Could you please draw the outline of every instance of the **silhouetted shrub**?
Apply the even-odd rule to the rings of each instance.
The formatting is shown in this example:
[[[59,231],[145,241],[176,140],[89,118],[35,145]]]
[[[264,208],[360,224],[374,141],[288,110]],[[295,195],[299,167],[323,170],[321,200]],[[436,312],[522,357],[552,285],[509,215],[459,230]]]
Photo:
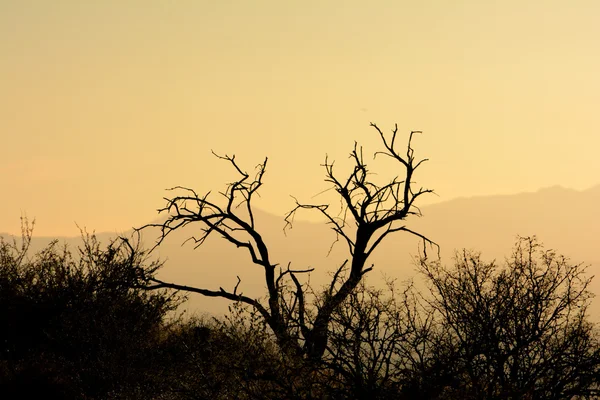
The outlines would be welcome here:
[[[512,256],[503,267],[482,261],[478,253],[464,251],[456,257],[456,265],[451,268],[444,268],[438,263],[422,263],[423,270],[431,284],[433,299],[430,304],[438,315],[438,335],[443,337],[434,353],[446,356],[446,365],[442,367],[445,376],[451,375],[456,378],[450,383],[428,379],[428,385],[444,386],[444,398],[477,399],[567,399],[598,395],[598,381],[600,374],[600,344],[597,329],[588,319],[587,311],[592,295],[587,289],[591,279],[585,276],[585,266],[573,263],[553,251],[544,250],[535,238],[519,238]]]
[[[213,399],[300,399],[309,398],[312,381],[304,364],[296,365],[281,354],[274,337],[258,315],[242,303],[238,302],[231,305],[229,313],[221,318],[204,319],[192,318],[170,326],[160,347],[160,352],[163,356],[163,364],[169,366],[165,380],[171,382],[173,389],[173,398],[182,399],[208,398]]]
[[[77,258],[55,241],[31,258],[26,255],[32,232],[26,229],[22,246],[0,240],[0,319],[2,326],[0,333],[0,361],[4,366],[1,379],[5,388],[16,391],[35,387],[62,391],[62,398],[107,398],[108,394],[130,386],[146,385],[149,389],[156,383],[146,377],[152,375],[152,351],[158,342],[166,313],[178,306],[176,298],[165,292],[148,292],[136,286],[141,264],[146,262],[145,253],[122,240],[113,241],[103,249],[94,236],[85,235]],[[157,268],[157,264],[150,263],[144,267],[151,270]]]

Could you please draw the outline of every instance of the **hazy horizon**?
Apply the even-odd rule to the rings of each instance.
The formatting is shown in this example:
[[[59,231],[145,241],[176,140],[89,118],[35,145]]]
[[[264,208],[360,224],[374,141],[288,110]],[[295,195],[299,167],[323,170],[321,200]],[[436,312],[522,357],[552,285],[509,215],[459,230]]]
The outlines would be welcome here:
[[[571,263],[589,265],[588,276],[597,275],[600,262],[597,246],[600,235],[600,185],[585,191],[578,191],[555,187],[546,188],[538,191],[504,196],[483,196],[455,199],[422,207],[423,218],[409,218],[405,221],[410,228],[425,235],[440,245],[440,255],[444,264],[451,265],[454,253],[464,248],[480,252],[485,261],[496,260],[500,263],[510,255],[517,236],[536,236],[546,247],[571,259]],[[241,290],[248,295],[260,297],[265,294],[262,274],[258,274],[247,253],[216,235],[196,251],[191,243],[182,246],[184,240],[197,233],[201,226],[193,225],[170,236],[151,256],[167,261],[160,275],[167,281],[214,289],[222,286],[235,285],[237,275],[242,279]],[[255,212],[256,227],[268,246],[272,262],[284,266],[290,261],[295,268],[315,267],[310,280],[318,288],[347,256],[347,248],[338,243],[328,256],[329,248],[336,237],[327,224],[306,222],[309,212],[298,214],[292,229],[283,234],[284,221],[282,217],[257,208]],[[382,276],[402,281],[417,278],[414,261],[422,243],[414,236],[398,233],[381,243],[370,259],[376,268],[368,275],[368,284],[383,285]],[[228,301],[191,295],[187,308],[220,314],[227,311]],[[30,255],[40,250],[54,238],[40,235],[34,232]],[[159,235],[157,230],[148,229],[143,232],[142,247],[150,248]],[[58,238],[73,250],[82,243],[78,234],[70,237]],[[105,245],[114,233],[96,231],[99,240]],[[591,312],[595,320],[600,320],[600,304],[594,301]],[[590,288],[593,293],[600,293],[600,281],[594,280]],[[118,234],[127,236],[132,232],[124,229]]]
[[[100,230],[93,227],[80,224],[75,221],[73,223],[73,230],[65,234],[47,233],[48,229],[43,227],[35,216],[24,213],[20,216],[25,217],[30,223],[35,222],[35,228],[33,234],[36,237],[67,237],[65,238],[79,237],[82,230],[89,233],[106,234],[121,234],[130,230],[163,218],[167,214],[156,212],[152,217],[137,224],[127,225],[116,229]],[[564,191],[572,191],[580,193],[598,189],[600,191],[600,183],[584,189],[579,190],[558,185],[543,187],[533,191],[525,191],[517,193],[509,193],[485,195],[461,196],[449,199],[441,199],[437,197],[438,201],[428,202],[424,205],[425,209],[431,206],[448,204],[456,201],[473,199],[503,197],[504,196],[516,196],[529,194],[533,194],[556,189]],[[0,235],[4,234],[9,235],[16,236],[20,235],[21,230],[21,217],[15,217],[8,221],[0,221],[4,225],[0,230]],[[316,213],[305,212],[298,214],[294,220],[309,223],[325,224],[327,222],[319,218]],[[272,216],[284,218],[285,213],[276,213],[260,207],[253,207],[254,211],[268,214]],[[18,226],[14,231],[9,231],[3,228],[12,225]],[[290,209],[294,206],[290,201]]]

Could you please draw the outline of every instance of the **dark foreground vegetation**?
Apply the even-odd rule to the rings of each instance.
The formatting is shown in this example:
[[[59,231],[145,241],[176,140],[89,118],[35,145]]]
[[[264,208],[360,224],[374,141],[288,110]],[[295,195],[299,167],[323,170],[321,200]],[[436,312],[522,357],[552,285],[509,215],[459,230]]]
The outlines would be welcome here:
[[[158,247],[172,232],[191,225],[198,234],[189,238],[198,247],[214,234],[248,254],[264,279],[265,297],[253,298],[243,295],[239,281],[232,289],[192,287],[159,279],[160,262],[151,260],[135,238],[121,238],[103,247],[93,236],[84,235],[82,244],[75,255],[55,241],[35,256],[27,253],[32,231],[25,222],[21,243],[0,240],[0,381],[2,398],[33,398],[39,395],[68,399],[590,399],[600,397],[600,347],[598,327],[589,321],[588,308],[592,296],[584,267],[542,247],[536,238],[519,238],[504,264],[485,261],[474,251],[458,252],[451,267],[428,255],[437,245],[423,234],[407,228],[406,218],[421,215],[415,201],[432,190],[414,188],[414,173],[425,160],[416,160],[411,143],[415,132],[411,132],[405,152],[397,151],[397,127],[388,138],[372,123],[381,140],[383,149],[373,154],[391,158],[404,174],[383,184],[375,183],[358,144],[349,156],[354,165],[347,175],[339,177],[332,161],[325,160],[326,179],[338,197],[340,209],[333,213],[331,205],[298,202],[286,218],[287,228],[292,228],[294,215],[304,209],[322,214],[349,253],[324,288],[312,288],[303,277],[311,271],[272,263],[267,243],[256,226],[251,202],[262,185],[268,159],[259,165],[253,178],[239,166],[234,156],[222,156],[238,176],[215,201],[209,194],[199,195],[192,189],[179,187],[161,210],[168,216],[161,222],[140,229],[159,228]],[[386,288],[369,287],[365,276],[376,267],[368,259],[383,241],[398,233],[410,234],[423,240],[422,255],[417,261],[424,286],[389,282]],[[179,318],[175,312],[183,300],[181,292],[231,300],[230,312],[221,318]]]
[[[93,236],[86,236],[75,256],[55,242],[34,256],[27,256],[28,234],[22,243],[0,241],[0,379],[3,398],[33,398],[38,395],[69,399],[355,399],[553,399],[596,398],[600,368],[600,346],[597,328],[588,321],[586,312],[590,299],[584,269],[551,251],[544,251],[534,238],[521,238],[503,266],[484,261],[476,254],[465,251],[457,255],[453,267],[443,267],[437,262],[422,262],[421,270],[429,285],[425,294],[410,286],[397,287],[391,283],[384,291],[361,284],[333,315],[327,349],[320,362],[283,353],[261,316],[241,302],[234,303],[224,319],[174,318],[173,311],[182,299],[172,292],[142,290],[144,274],[153,273],[161,265],[149,262],[144,251],[121,240],[102,248]]]

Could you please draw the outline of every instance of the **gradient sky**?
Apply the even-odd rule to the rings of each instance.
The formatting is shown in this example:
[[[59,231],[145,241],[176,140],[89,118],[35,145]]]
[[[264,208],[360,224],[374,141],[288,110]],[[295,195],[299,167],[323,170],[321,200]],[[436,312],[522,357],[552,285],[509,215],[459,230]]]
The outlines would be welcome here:
[[[97,231],[122,231],[155,218],[167,187],[186,184],[201,192],[220,188],[235,177],[228,165],[215,159],[210,152],[237,154],[240,163],[250,169],[266,156],[271,157],[259,207],[281,214],[292,206],[291,193],[304,200],[324,189],[322,164],[325,153],[338,160],[341,170],[355,139],[365,145],[365,151],[377,150],[377,135],[368,125],[371,120],[388,131],[397,121],[400,131],[424,130],[415,141],[416,154],[431,158],[416,180],[440,194],[429,202],[464,196],[515,193],[557,184],[581,190],[600,183],[600,94],[599,1],[480,1],[348,1],[54,0],[0,0],[0,176],[1,182],[0,231],[18,232],[20,214],[37,218],[37,235],[78,234],[75,223]],[[379,164],[382,179],[389,164]]]

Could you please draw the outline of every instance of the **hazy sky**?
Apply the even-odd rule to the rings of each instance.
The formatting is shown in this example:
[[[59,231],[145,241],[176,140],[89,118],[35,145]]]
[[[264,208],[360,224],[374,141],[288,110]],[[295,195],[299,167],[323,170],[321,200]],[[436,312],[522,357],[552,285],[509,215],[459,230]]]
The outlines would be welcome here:
[[[463,196],[531,191],[557,184],[582,190],[600,182],[600,80],[599,1],[483,1],[351,1],[51,0],[0,0],[0,176],[1,182],[0,231],[17,232],[21,213],[37,218],[37,234],[77,234],[75,222],[92,230],[124,230],[154,218],[167,186],[188,185],[202,191],[221,188],[235,176],[229,166],[215,159],[210,152],[234,154],[250,170],[265,156],[271,157],[259,206],[280,214],[291,207],[290,193],[304,200],[326,188],[321,164],[326,152],[343,166],[355,139],[369,150],[377,149],[377,135],[368,125],[372,120],[387,130],[397,121],[400,131],[424,130],[415,141],[416,154],[431,158],[415,179],[438,192],[437,201]]]

